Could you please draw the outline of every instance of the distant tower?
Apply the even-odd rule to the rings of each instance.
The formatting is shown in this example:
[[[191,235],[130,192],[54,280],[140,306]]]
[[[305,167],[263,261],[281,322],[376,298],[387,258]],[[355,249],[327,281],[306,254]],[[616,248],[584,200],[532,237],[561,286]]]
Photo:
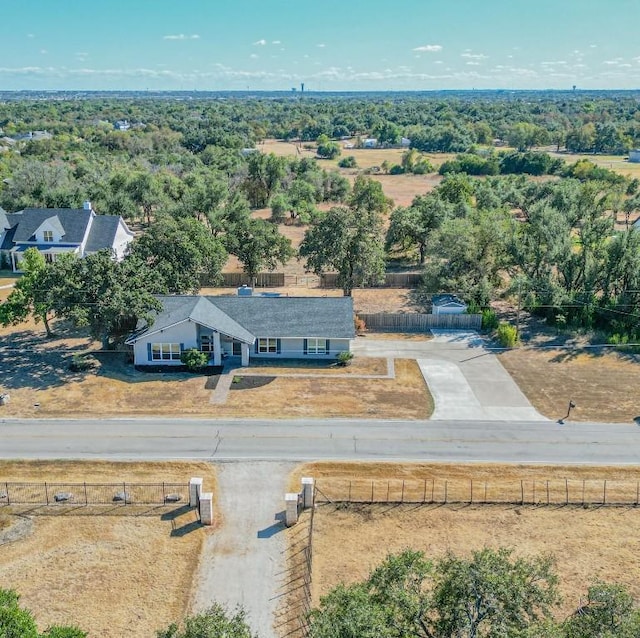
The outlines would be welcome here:
[[[301,83],[301,92],[304,93],[304,85],[305,87],[304,83]]]
[[[573,85],[572,88],[575,93],[576,90],[576,85]]]

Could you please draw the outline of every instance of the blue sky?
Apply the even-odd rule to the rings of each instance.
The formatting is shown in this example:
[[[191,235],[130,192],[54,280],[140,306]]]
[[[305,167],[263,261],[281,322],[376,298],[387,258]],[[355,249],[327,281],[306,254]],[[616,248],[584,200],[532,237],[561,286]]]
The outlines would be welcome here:
[[[46,89],[287,90],[304,82],[308,90],[410,90],[504,88],[520,89],[531,88],[640,88],[640,0],[327,0],[3,0],[0,45],[0,89]]]

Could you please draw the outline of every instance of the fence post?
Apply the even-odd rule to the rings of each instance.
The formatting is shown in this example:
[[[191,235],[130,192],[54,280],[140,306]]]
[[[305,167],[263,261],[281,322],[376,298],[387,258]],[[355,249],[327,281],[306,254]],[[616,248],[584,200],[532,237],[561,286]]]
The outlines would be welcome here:
[[[387,496],[386,500],[387,504],[389,502],[390,494],[390,482],[388,479],[387,488]]]
[[[350,479],[349,483],[348,500],[348,502],[351,502],[352,486],[352,482]]]
[[[584,507],[585,503],[585,481],[583,478],[582,495],[582,504]]]
[[[7,496],[7,503],[8,505],[12,502],[11,501],[9,493],[8,482],[5,482],[5,488]]]
[[[640,498],[640,481],[637,481],[636,490],[636,506],[640,505],[639,504]],[[8,490],[7,493],[8,495]]]
[[[606,491],[607,481],[605,478],[603,486],[603,505],[606,505]]]
[[[565,478],[565,489],[566,503],[568,506],[569,500],[568,481],[568,480],[569,479]]]
[[[424,480],[424,484],[423,499],[423,505],[426,501],[426,486],[427,482],[425,478]]]
[[[435,480],[436,479],[432,478],[432,482],[431,499],[431,503],[435,502],[434,501],[434,496]]]
[[[403,478],[402,485],[401,502],[402,503],[404,503],[405,482],[405,481]]]
[[[374,482],[372,479],[371,484],[371,498],[370,502],[373,503],[374,491]]]
[[[47,484],[46,482],[44,483],[45,489],[46,504],[49,505],[48,489]]]
[[[122,486],[123,488],[123,494],[124,498],[123,501],[123,505],[125,505],[126,506],[128,498],[127,497],[126,486],[126,482],[123,482]],[[164,501],[164,495],[163,497],[163,503]]]
[[[484,502],[486,505],[487,501],[487,483],[485,480],[484,485]]]
[[[549,486],[549,480],[547,480],[546,483],[546,487],[547,505],[551,504],[550,503]]]
[[[445,505],[447,502],[447,498],[448,494],[447,495],[448,489],[448,482],[449,481],[445,480],[444,489],[444,501]]]
[[[532,505],[534,505],[536,504],[535,495],[536,483],[535,478],[532,482]]]
[[[470,504],[473,504],[473,479],[470,479]]]
[[[524,503],[524,489],[523,480],[520,481],[521,493],[521,504],[523,507]]]
[[[84,485],[85,505],[86,507],[88,504],[87,487],[86,482],[85,480]]]

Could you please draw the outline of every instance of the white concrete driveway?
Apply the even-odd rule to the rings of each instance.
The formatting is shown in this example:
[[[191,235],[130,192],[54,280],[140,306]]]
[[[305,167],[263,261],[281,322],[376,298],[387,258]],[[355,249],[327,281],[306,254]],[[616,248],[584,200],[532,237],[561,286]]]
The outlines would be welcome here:
[[[485,349],[483,339],[474,331],[449,331],[433,329],[434,338],[428,341],[380,340],[368,336],[356,339],[351,346],[356,355],[416,359],[433,396],[435,404],[435,410],[432,419],[443,420],[518,421],[547,420],[535,410],[493,353]]]

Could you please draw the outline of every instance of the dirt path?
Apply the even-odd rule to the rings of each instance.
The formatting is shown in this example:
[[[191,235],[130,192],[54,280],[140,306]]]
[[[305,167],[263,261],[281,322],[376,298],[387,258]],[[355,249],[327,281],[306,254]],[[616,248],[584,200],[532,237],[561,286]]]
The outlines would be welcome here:
[[[226,605],[231,609],[238,605],[244,607],[250,627],[263,638],[274,638],[276,634],[273,628],[275,611],[280,601],[282,580],[285,568],[285,550],[284,525],[281,521],[288,475],[295,464],[275,462],[232,462],[217,465],[219,502],[215,505],[220,509],[221,521],[220,528],[209,537],[203,553],[192,607],[194,612],[203,610],[215,601]]]

